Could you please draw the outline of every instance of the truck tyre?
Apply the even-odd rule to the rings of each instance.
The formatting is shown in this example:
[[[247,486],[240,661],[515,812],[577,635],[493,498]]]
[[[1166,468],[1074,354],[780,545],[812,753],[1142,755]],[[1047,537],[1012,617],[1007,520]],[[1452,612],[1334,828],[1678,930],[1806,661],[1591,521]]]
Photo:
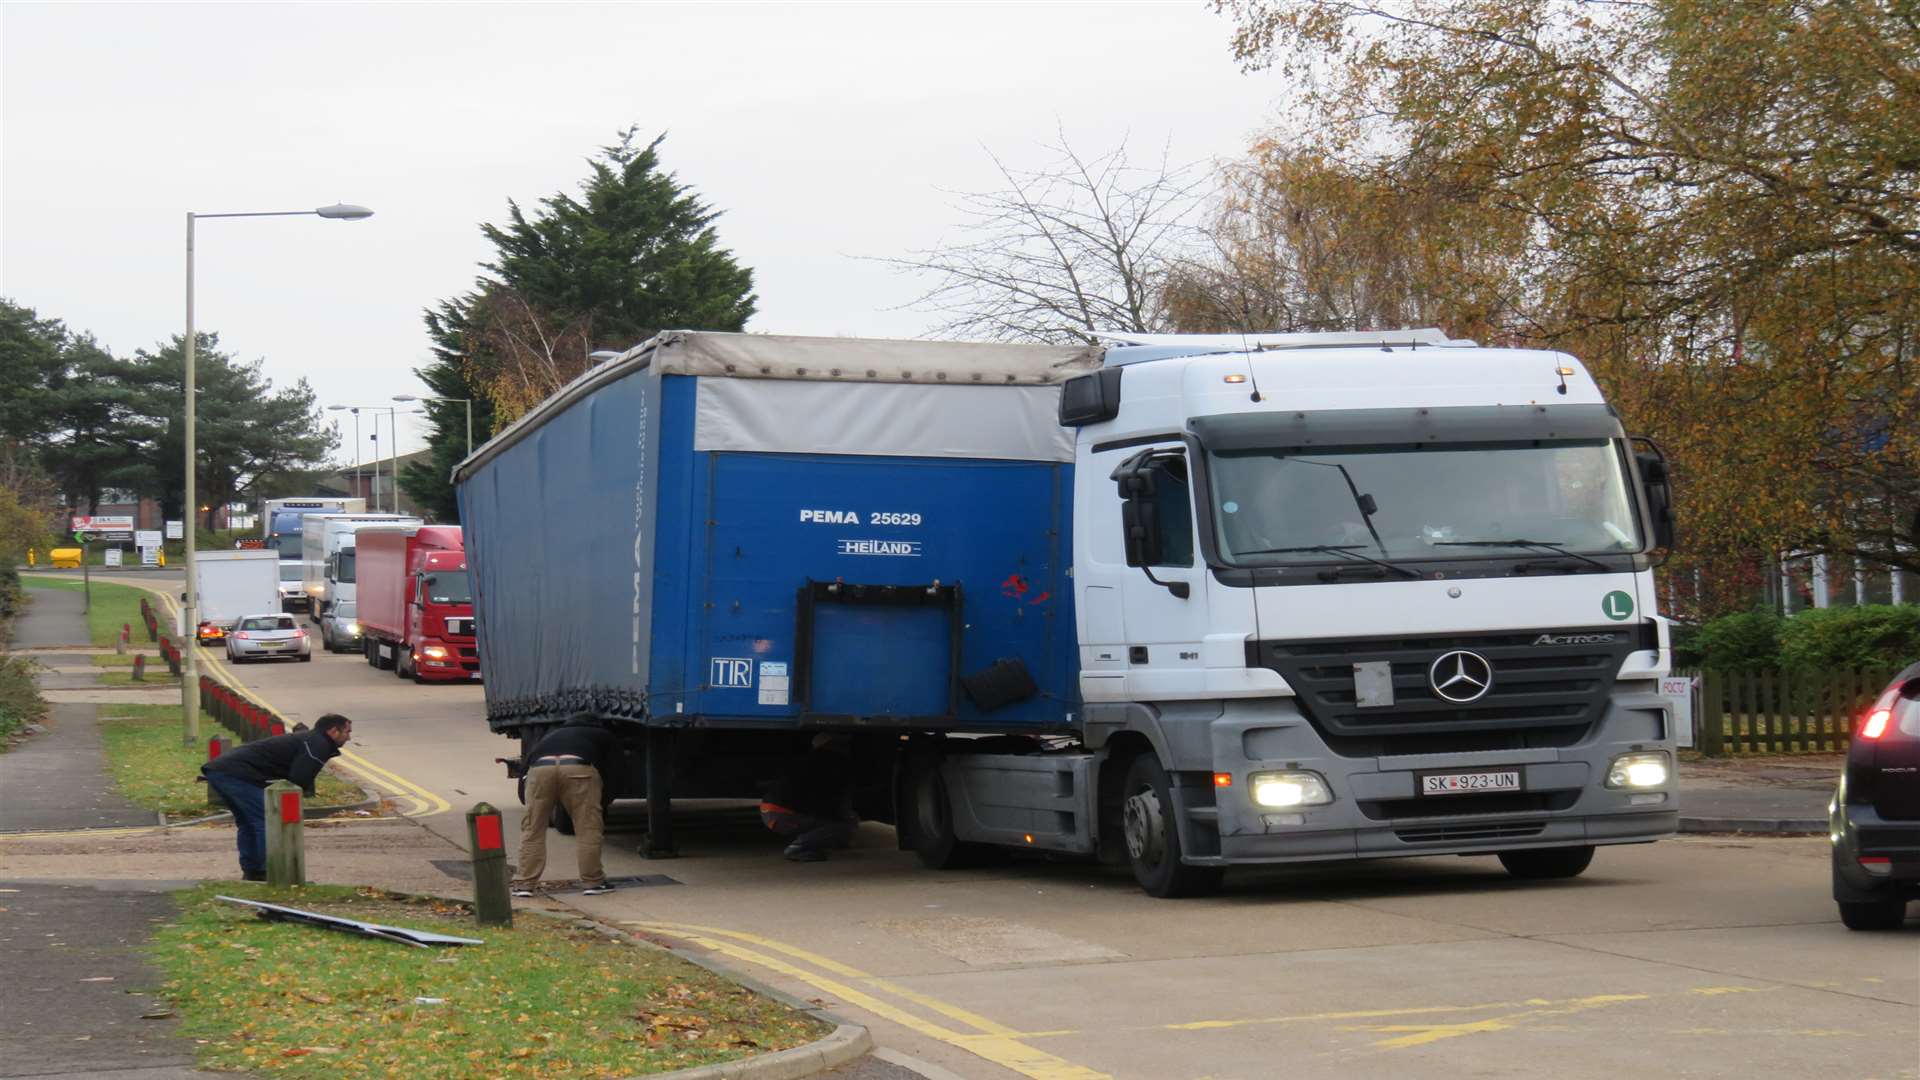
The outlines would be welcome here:
[[[1838,901],[1838,907],[1842,922],[1850,931],[1884,931],[1900,929],[1904,923],[1907,903],[1903,897],[1884,900],[1860,901]]]
[[[959,841],[953,829],[949,793],[940,771],[938,757],[919,758],[907,767],[906,818],[900,825],[907,830],[908,843],[922,864],[931,869],[960,869],[990,864],[1002,853],[991,846]]]
[[[1594,857],[1594,847],[1580,846],[1502,852],[1497,855],[1503,866],[1512,877],[1523,880],[1544,880],[1570,878],[1579,875],[1587,869]]]
[[[1138,755],[1128,766],[1122,794],[1122,829],[1130,866],[1141,889],[1158,899],[1208,895],[1217,890],[1224,874],[1221,868],[1185,865],[1181,860],[1182,851],[1170,779],[1155,754],[1148,752]]]

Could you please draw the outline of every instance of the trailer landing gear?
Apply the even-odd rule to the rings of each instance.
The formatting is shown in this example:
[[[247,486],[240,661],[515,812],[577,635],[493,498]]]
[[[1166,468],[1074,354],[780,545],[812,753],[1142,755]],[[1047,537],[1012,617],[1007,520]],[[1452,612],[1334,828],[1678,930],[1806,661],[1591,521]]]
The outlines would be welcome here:
[[[673,842],[672,821],[671,783],[673,772],[674,734],[672,730],[649,726],[646,731],[646,783],[648,818],[647,833],[636,852],[647,860],[677,858],[679,854]]]

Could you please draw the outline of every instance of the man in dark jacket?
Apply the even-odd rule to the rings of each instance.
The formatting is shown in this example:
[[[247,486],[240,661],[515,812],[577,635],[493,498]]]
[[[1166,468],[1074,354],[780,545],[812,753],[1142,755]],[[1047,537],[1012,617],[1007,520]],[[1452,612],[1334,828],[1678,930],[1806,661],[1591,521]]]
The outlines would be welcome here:
[[[788,860],[807,862],[827,860],[830,848],[843,848],[849,845],[857,820],[851,808],[852,763],[842,741],[826,733],[815,736],[810,751],[790,763],[759,806],[764,825],[791,841],[784,854]]]
[[[555,806],[563,806],[573,821],[578,873],[585,895],[597,895],[612,891],[602,866],[603,798],[607,777],[617,775],[623,751],[618,738],[591,714],[580,714],[546,733],[527,751],[522,838],[512,892],[517,897],[531,897],[540,883],[546,861],[546,830]]]
[[[244,881],[265,881],[265,787],[276,780],[286,780],[300,787],[311,798],[320,771],[350,739],[351,721],[340,714],[328,714],[321,717],[313,729],[254,741],[227,751],[202,767],[201,774],[232,812],[235,819],[239,859]]]

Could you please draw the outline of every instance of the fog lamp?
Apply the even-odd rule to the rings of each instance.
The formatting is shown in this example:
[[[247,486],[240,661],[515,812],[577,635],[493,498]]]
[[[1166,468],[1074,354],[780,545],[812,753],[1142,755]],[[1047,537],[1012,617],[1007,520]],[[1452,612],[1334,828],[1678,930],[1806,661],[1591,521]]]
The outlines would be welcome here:
[[[1615,758],[1611,764],[1606,782],[1607,788],[1647,788],[1663,786],[1668,782],[1671,772],[1669,757],[1663,752],[1625,754]]]
[[[1262,807],[1283,808],[1329,804],[1332,800],[1332,795],[1323,778],[1317,773],[1301,771],[1297,772],[1265,772],[1252,774],[1248,780],[1254,802]]]

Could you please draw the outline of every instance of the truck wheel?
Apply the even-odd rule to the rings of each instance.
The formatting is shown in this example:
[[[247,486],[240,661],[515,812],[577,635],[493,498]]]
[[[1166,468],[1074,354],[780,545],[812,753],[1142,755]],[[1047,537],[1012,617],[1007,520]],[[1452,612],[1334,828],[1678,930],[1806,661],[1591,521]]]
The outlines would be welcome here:
[[[1904,923],[1907,903],[1903,897],[1885,900],[1861,901],[1838,901],[1838,907],[1842,922],[1850,931],[1883,931],[1900,929]]]
[[[1512,877],[1523,880],[1544,880],[1576,877],[1587,869],[1594,857],[1594,847],[1580,846],[1503,852],[1497,855],[1503,866]]]
[[[900,824],[908,830],[908,843],[923,865],[931,869],[960,869],[990,864],[1002,853],[991,846],[959,841],[953,829],[949,793],[936,758],[920,760],[910,767],[907,804],[905,808],[908,819]]]
[[[1169,777],[1152,751],[1138,755],[1129,766],[1124,780],[1122,810],[1123,830],[1130,865],[1140,887],[1149,894],[1162,899],[1206,895],[1217,890],[1224,874],[1221,868],[1190,866],[1181,861],[1182,852]]]

